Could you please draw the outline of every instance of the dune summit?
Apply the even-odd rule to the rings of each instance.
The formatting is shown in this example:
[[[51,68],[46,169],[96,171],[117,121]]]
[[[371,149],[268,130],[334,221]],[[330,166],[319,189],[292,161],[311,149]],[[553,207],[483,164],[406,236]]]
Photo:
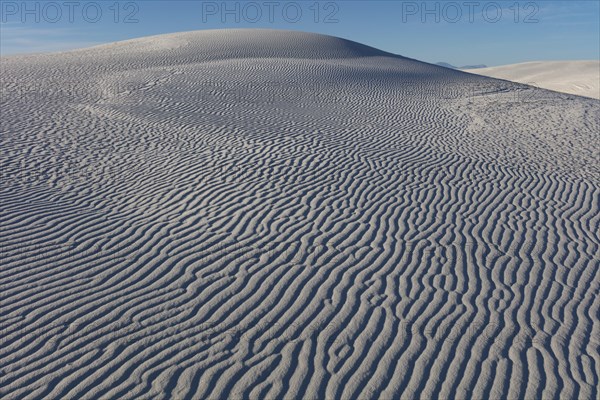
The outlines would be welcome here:
[[[181,33],[144,38],[63,53],[2,58],[0,289],[0,398],[9,399],[174,398],[178,399],[275,398],[598,398],[600,258],[598,101],[434,66],[333,37],[297,32],[258,30],[227,30]]]

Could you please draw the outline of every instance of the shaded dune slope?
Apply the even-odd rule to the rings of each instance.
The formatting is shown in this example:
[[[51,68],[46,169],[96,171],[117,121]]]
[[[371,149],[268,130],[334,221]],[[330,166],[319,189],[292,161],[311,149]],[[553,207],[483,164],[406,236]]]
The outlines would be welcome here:
[[[598,398],[599,368],[600,221],[599,102],[434,66],[333,37],[296,32],[257,30],[182,32],[57,54],[2,58],[0,281],[0,395],[3,399],[216,398]]]

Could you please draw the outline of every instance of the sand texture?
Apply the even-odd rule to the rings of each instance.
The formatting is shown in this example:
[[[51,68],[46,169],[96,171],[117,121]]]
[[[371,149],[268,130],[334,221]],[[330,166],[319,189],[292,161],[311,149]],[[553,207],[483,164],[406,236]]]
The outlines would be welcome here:
[[[1,399],[502,399],[598,399],[600,367],[600,220],[599,101],[435,66],[329,36],[297,32],[262,30],[226,30],[167,34],[56,54],[2,57],[1,61],[0,390]]]

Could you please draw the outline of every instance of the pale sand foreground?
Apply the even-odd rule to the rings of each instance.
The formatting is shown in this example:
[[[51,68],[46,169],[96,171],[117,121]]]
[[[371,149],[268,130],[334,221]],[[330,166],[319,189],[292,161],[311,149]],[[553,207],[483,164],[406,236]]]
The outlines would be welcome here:
[[[465,69],[466,72],[517,82],[565,93],[600,99],[600,61],[539,61],[476,69]]]
[[[243,30],[191,32],[140,39],[60,54],[2,58],[0,289],[0,398],[5,399],[195,399],[528,398],[598,399],[599,369],[600,218],[599,101],[551,92],[422,63],[336,38],[298,32]]]

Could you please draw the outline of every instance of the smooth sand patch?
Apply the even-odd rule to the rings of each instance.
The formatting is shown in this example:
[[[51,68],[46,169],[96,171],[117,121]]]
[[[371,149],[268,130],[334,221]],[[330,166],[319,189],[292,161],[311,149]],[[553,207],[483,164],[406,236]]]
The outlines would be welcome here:
[[[527,84],[546,89],[593,98],[600,99],[600,61],[542,61],[538,62],[530,62],[478,69],[464,70],[467,72]]]

